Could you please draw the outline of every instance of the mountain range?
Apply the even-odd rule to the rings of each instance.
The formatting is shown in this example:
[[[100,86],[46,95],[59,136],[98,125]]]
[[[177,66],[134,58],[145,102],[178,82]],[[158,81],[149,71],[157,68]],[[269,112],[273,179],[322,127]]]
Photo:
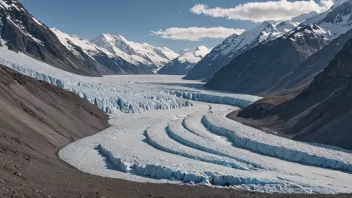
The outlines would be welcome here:
[[[62,45],[56,36],[47,26],[36,19],[17,1],[9,0],[2,0],[0,3],[1,29],[1,45],[6,45],[11,50],[24,53],[37,59],[43,61],[63,70],[82,75],[96,76],[100,76],[100,70],[105,69],[90,66],[86,64],[69,51],[66,47]]]
[[[195,50],[191,51],[187,50],[182,50],[184,51],[180,52],[180,56],[171,61],[161,68],[158,72],[159,74],[178,75],[185,75],[201,60],[212,50],[204,46],[200,46],[195,49]]]
[[[269,42],[265,42],[243,53],[239,56],[235,58],[226,66],[216,73],[214,77],[206,84],[206,88],[243,93],[258,94],[264,95],[270,93],[271,87],[277,87],[280,82],[292,73],[298,68],[300,64],[307,65],[311,65],[308,63],[304,63],[308,58],[351,29],[351,25],[352,1],[347,1],[325,12],[308,19],[297,27],[278,39]],[[323,66],[322,67],[312,71],[313,73],[323,69],[324,64],[318,64]],[[325,67],[330,59],[325,59]]]
[[[342,147],[348,149],[352,149],[351,141],[352,141],[350,116],[352,115],[352,107],[351,103],[352,95],[352,39],[349,39],[342,49],[337,54],[325,69],[316,76],[310,85],[295,97],[272,97],[266,98],[251,105],[240,112],[237,116],[252,120],[246,123],[256,127],[269,129],[271,131],[275,131],[280,135],[300,141],[312,142],[332,145]]]
[[[287,22],[282,22],[275,25],[269,22],[265,22],[257,26],[252,29],[246,31],[240,35],[234,34],[226,39],[225,38],[224,42],[216,47],[206,56],[197,64],[194,67],[187,75],[184,79],[193,80],[202,80],[207,81],[211,79],[215,73],[219,70],[224,66],[230,63],[230,61],[238,56],[243,53],[257,46],[263,42],[268,42],[276,39],[282,36],[287,32],[295,28],[299,23],[291,21],[285,21]]]
[[[145,66],[155,70],[159,69],[170,61],[174,59],[180,55],[165,47],[154,47],[146,43],[143,44],[130,41],[120,35],[101,34],[101,35],[91,40],[92,43],[99,47],[103,48],[107,50],[112,54],[123,59],[132,64],[139,66]]]

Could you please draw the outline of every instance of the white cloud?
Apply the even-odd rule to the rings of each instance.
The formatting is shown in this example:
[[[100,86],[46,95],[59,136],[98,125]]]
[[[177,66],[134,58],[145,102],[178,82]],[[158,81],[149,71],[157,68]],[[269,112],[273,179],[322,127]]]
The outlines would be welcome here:
[[[247,20],[255,22],[261,22],[271,20],[277,21],[282,20],[288,20],[299,15],[310,12],[314,11],[320,13],[325,11],[329,9],[333,4],[335,0],[321,0],[317,3],[316,1],[312,0],[302,0],[294,1],[281,0],[277,1],[257,2],[251,2],[243,4],[240,4],[232,8],[219,8],[221,7],[210,8],[206,5],[202,4],[197,4],[189,10],[195,14],[202,14],[207,15],[213,17],[222,17],[235,20]]]
[[[205,38],[226,38],[233,34],[240,34],[246,30],[242,29],[238,29],[219,27],[206,28],[204,27],[195,27],[181,28],[173,27],[165,30],[153,31],[152,30],[152,35],[156,35],[166,39],[179,40],[199,41]]]

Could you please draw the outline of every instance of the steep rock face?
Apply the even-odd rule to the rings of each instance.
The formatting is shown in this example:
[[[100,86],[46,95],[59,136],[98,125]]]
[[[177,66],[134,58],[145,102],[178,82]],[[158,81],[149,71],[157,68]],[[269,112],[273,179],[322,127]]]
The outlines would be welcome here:
[[[310,56],[328,44],[333,40],[344,34],[351,29],[351,25],[352,1],[350,0],[341,4],[337,4],[327,11],[308,19],[299,26],[279,39],[271,42],[262,44],[254,49],[243,54],[239,57],[233,59],[231,63],[218,72],[214,77],[207,85],[208,88],[230,91],[266,95],[271,93],[271,89],[276,86],[296,69],[302,63]],[[312,70],[306,69],[307,73],[305,77],[311,77],[322,68],[316,67]],[[286,43],[289,39],[294,50],[290,52],[288,46],[281,46],[276,43]],[[329,61],[329,57],[324,57],[327,59],[321,62]],[[279,48],[273,49],[273,45]]]
[[[60,43],[55,34],[51,32],[49,28],[30,15],[24,7],[16,0],[4,0],[0,2],[1,34],[1,42],[7,45],[10,50],[25,53],[39,60],[43,61],[61,69],[78,74],[96,76],[100,75],[99,69],[93,66],[89,67],[82,61],[78,59]]]
[[[216,47],[191,70],[185,78],[185,79],[196,80],[203,80],[208,81],[219,70],[226,65],[233,59],[243,53],[247,51],[265,41],[275,40],[277,38],[296,27],[299,24],[291,21],[287,21],[275,25],[268,22],[265,22],[259,25],[252,29],[245,32],[240,35],[235,34],[231,36],[224,40],[224,42]]]
[[[211,49],[206,48],[208,47],[202,46],[197,47],[194,51],[186,52],[182,54],[178,57],[167,64],[158,71],[159,74],[178,75],[185,75],[203,58],[209,53]]]
[[[152,69],[157,70],[172,60],[179,56],[178,54],[169,49],[165,47],[155,47],[150,45],[146,43],[143,44],[130,41],[120,35],[101,34],[101,35],[91,40],[95,45],[108,51],[112,54],[123,59],[132,64],[139,66],[146,66]]]
[[[255,113],[258,106],[261,102],[255,103],[239,113],[239,117],[249,118],[257,120],[266,120],[271,119],[275,121],[270,124],[272,129],[276,130],[285,135],[297,140],[327,144],[338,146],[349,149],[352,149],[352,125],[349,118],[352,114],[352,48],[352,39],[350,39],[343,48],[323,71],[316,76],[309,87],[296,97],[280,104],[274,106],[269,109],[263,108],[262,113]]]
[[[258,94],[265,91],[277,83],[284,76],[293,71],[301,63],[310,56],[328,44],[321,29],[315,25],[311,25],[309,26],[299,27],[294,30],[284,37],[275,40],[271,42],[262,44],[242,54],[233,60],[216,74],[212,80],[205,85],[206,88],[243,93]]]
[[[99,47],[89,41],[81,39],[77,36],[67,34],[55,28],[50,29],[56,34],[62,44],[69,50],[88,65],[97,68],[101,74],[151,74],[153,73],[150,68],[136,65],[132,64],[125,60],[120,57],[114,55],[107,50]]]
[[[348,40],[352,37],[352,30],[351,30],[334,40],[321,50],[314,54],[296,68],[293,72],[286,76],[273,87],[266,91],[268,94],[277,93],[281,93],[303,86],[313,80],[315,76],[323,70],[330,62],[343,47]]]
[[[102,111],[93,105],[74,94],[56,87],[45,82],[39,81],[23,75],[12,70],[0,64],[0,133],[4,133],[14,137],[18,136],[26,140],[32,148],[29,152],[34,151],[39,155],[49,156],[55,152],[59,148],[75,139],[91,135],[108,126],[108,116]],[[0,139],[0,144],[10,144],[7,142],[4,143],[4,139]],[[42,148],[48,148],[43,150]]]

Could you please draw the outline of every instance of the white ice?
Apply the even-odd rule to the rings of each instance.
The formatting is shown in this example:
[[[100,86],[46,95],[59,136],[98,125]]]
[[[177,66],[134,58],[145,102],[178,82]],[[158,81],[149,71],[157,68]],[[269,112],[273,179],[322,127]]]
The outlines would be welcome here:
[[[270,135],[227,119],[224,115],[240,107],[244,107],[261,98],[254,96],[216,92],[201,89],[201,82],[182,80],[180,76],[162,76],[158,75],[144,76],[128,76],[84,77],[68,73],[45,64],[20,53],[15,53],[0,46],[0,63],[33,77],[50,83],[73,92],[111,114],[110,123],[111,127],[95,135],[82,139],[67,146],[60,150],[59,155],[61,159],[82,171],[92,174],[107,177],[118,178],[141,182],[188,183],[194,185],[216,186],[264,192],[297,193],[352,193],[352,184],[351,166],[352,156],[350,151],[297,142]]]

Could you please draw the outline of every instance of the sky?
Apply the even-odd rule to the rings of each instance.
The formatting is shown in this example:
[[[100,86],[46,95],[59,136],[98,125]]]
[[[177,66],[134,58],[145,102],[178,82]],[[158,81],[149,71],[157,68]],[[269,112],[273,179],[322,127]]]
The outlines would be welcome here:
[[[219,44],[227,37],[234,33],[240,34],[244,31],[254,27],[255,25],[264,21],[273,21],[286,20],[298,15],[311,11],[322,12],[329,8],[332,4],[334,0],[301,0],[297,1],[279,0],[258,0],[254,1],[248,0],[19,0],[33,16],[50,27],[54,27],[66,33],[77,35],[84,39],[91,39],[103,33],[119,34],[131,41],[142,43],[148,43],[154,46],[163,47],[167,47],[177,52],[183,49],[194,49],[201,45],[211,48]]]

